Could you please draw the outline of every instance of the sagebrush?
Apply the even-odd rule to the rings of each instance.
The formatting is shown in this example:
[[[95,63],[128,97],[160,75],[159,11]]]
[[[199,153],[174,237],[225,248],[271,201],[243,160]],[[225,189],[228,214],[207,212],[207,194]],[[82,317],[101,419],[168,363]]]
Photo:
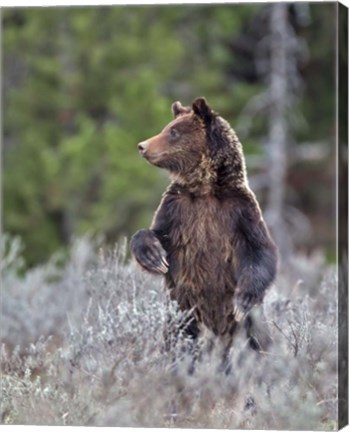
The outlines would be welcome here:
[[[260,330],[272,340],[266,352],[257,354],[249,348],[243,330],[238,334],[231,351],[232,372],[228,375],[218,372],[219,360],[215,352],[203,356],[192,374],[187,373],[191,360],[185,348],[188,341],[180,337],[170,350],[164,350],[163,332],[169,316],[174,323],[179,323],[182,317],[175,304],[168,301],[160,279],[142,272],[126,258],[127,243],[117,246],[112,250],[97,247],[89,239],[79,239],[73,242],[69,258],[64,265],[56,256],[46,264],[22,273],[21,268],[21,249],[19,240],[5,238],[6,253],[2,262],[2,344],[1,355],[2,389],[1,420],[6,424],[166,427],[281,429],[337,429],[337,283],[336,268],[326,265],[321,252],[308,257],[295,254],[290,261],[283,264],[275,283],[266,296],[263,305],[254,311]]]

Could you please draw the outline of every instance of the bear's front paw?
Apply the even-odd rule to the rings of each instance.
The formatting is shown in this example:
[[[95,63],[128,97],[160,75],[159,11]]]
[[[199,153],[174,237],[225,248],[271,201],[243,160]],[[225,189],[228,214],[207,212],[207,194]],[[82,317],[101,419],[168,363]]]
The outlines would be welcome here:
[[[247,291],[243,291],[237,290],[234,295],[233,300],[233,307],[234,319],[239,322],[245,319],[248,313],[253,307],[255,304],[259,303],[259,300],[255,294]]]
[[[166,253],[157,237],[153,233],[151,230],[141,230],[134,234],[131,240],[131,252],[140,266],[144,269],[152,273],[161,274],[166,274],[168,271],[169,265],[166,258]]]

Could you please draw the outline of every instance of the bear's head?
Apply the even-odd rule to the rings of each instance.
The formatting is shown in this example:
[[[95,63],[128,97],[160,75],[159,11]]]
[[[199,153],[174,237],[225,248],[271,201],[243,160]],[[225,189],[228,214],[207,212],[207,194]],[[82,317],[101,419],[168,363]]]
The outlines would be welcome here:
[[[157,135],[149,139],[138,144],[138,148],[141,155],[152,164],[161,168],[164,168],[175,174],[184,174],[196,168],[200,163],[203,157],[207,155],[209,150],[207,144],[207,131],[209,126],[212,122],[216,115],[209,107],[204,98],[198,98],[193,101],[192,107],[184,107],[178,102],[172,103],[172,109],[175,119],[171,122]]]
[[[233,170],[243,171],[242,153],[241,146],[234,132],[226,121],[211,109],[203,96],[194,100],[191,107],[182,106],[180,102],[172,103],[172,109],[175,119],[171,122],[157,135],[138,144],[139,153],[149,162],[158,167],[166,169],[178,178],[187,179],[205,179],[213,182],[221,173]]]

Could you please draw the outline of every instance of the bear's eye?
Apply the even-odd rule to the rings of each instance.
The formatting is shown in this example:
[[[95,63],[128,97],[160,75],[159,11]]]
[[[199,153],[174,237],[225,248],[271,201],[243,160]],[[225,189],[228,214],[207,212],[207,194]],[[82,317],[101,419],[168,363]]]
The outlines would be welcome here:
[[[169,132],[169,134],[172,139],[176,139],[179,135],[179,133],[176,129],[172,128],[171,128]]]

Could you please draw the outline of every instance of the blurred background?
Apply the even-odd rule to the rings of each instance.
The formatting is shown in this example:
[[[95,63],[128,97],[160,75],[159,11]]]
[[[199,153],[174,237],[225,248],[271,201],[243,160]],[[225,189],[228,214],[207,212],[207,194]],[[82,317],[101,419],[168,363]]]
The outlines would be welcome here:
[[[343,348],[338,358],[338,303],[342,347],[347,346],[345,283],[339,284],[335,259],[336,205],[336,85],[336,3],[252,4],[31,8],[2,9],[3,177],[4,234],[1,239],[3,280],[0,359],[2,394],[0,424],[23,424],[208,428],[282,430],[336,430],[347,423],[346,358]],[[138,155],[137,143],[159,132],[172,118],[170,107],[176,99],[188,106],[196,96],[205,96],[213,109],[229,121],[243,144],[250,183],[258,198],[283,260],[274,285],[269,289],[262,305],[253,312],[258,326],[257,339],[273,341],[257,360],[250,351],[247,355],[245,333],[239,335],[231,352],[232,375],[217,374],[214,360],[199,362],[197,373],[188,377],[185,360],[178,365],[178,375],[173,373],[173,359],[184,354],[181,337],[168,352],[163,350],[163,335],[170,318],[178,326],[183,317],[175,304],[169,304],[160,279],[140,271],[127,254],[127,243],[120,240],[149,225],[169,180],[166,172],[150,165]],[[338,388],[338,364],[342,371]],[[338,403],[343,405],[338,418]],[[343,174],[347,164],[343,156]]]
[[[172,118],[169,106],[177,99],[187,106],[197,96],[205,96],[212,107],[230,122],[243,143],[250,182],[264,210],[266,219],[285,259],[295,249],[307,253],[319,249],[324,250],[330,263],[335,256],[335,3],[279,3],[273,4],[252,4],[31,8],[8,8],[2,11],[3,63],[3,175],[4,232],[23,239],[26,265],[30,267],[48,260],[54,252],[65,249],[72,237],[102,235],[106,243],[111,244],[143,227],[148,227],[161,195],[169,181],[166,173],[149,165],[137,154],[137,143],[159,132]]]

